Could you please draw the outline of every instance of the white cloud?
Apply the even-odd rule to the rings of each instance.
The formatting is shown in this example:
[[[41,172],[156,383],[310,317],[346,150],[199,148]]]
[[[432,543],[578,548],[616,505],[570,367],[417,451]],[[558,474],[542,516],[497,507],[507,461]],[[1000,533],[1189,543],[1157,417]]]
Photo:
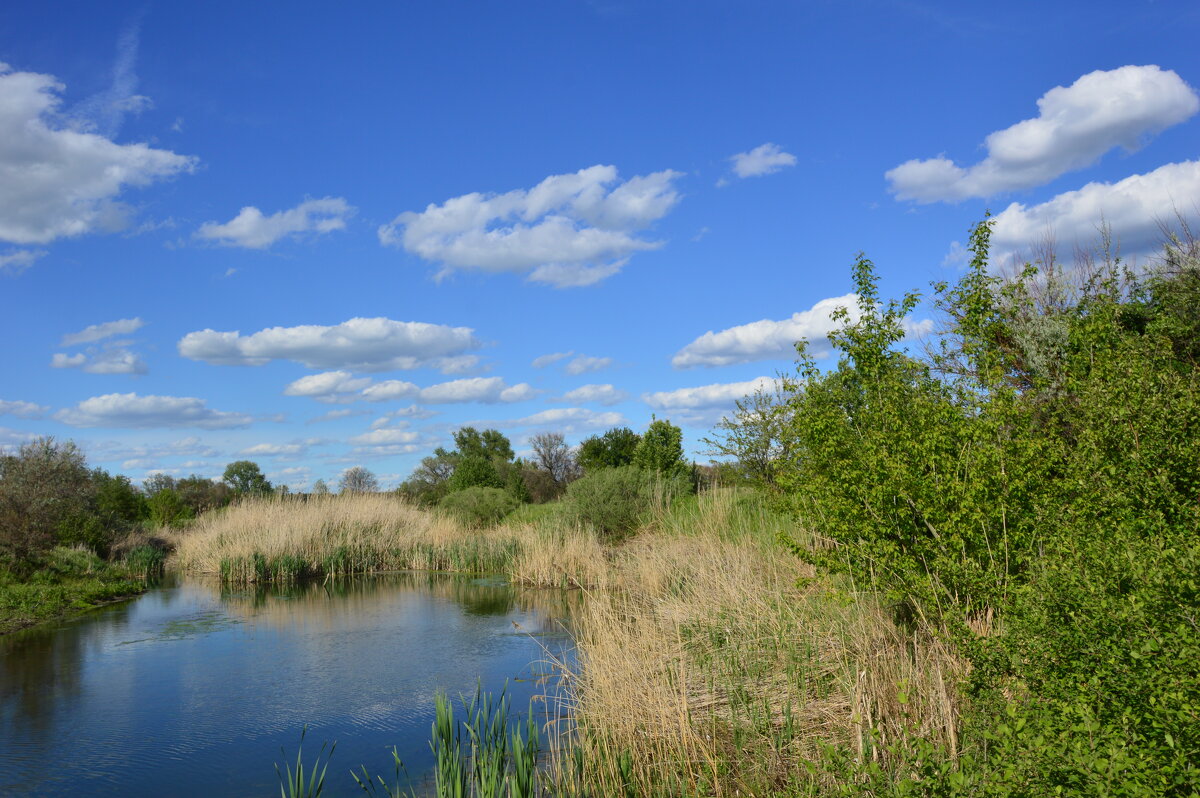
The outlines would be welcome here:
[[[0,415],[11,415],[22,418],[33,419],[41,418],[50,408],[25,401],[17,400],[12,401],[0,400]]]
[[[194,169],[195,159],[139,143],[120,145],[102,135],[62,125],[60,94],[65,87],[48,74],[12,71],[8,64],[0,64],[0,175],[0,240],[22,245],[47,243],[56,239],[123,227],[130,210],[116,199],[129,186],[142,186]]]
[[[108,89],[90,97],[75,109],[76,115],[90,120],[106,137],[111,138],[117,134],[126,116],[130,114],[137,114],[153,105],[148,97],[137,94],[138,78],[135,69],[140,32],[140,19],[122,31],[117,44],[117,55],[112,72],[112,81]]]
[[[360,398],[373,402],[391,401],[413,397],[420,393],[420,388],[413,383],[399,380],[387,380],[369,386],[360,392]]]
[[[964,169],[943,156],[925,160],[913,159],[885,173],[892,192],[899,198],[925,203],[983,197],[1040,186],[1067,172],[1086,167],[1117,146],[1133,151],[1148,137],[1185,120],[1200,110],[1200,97],[1175,72],[1154,66],[1130,66],[1107,71],[1096,71],[1082,76],[1069,87],[1054,87],[1038,100],[1039,115],[991,134],[986,138],[987,158],[975,165]]]
[[[409,423],[404,419],[425,419],[437,416],[438,412],[424,408],[414,404],[394,410],[376,418],[371,424],[371,429],[376,429],[390,425],[394,422],[399,426],[403,426]]]
[[[64,353],[56,353],[52,355],[51,366],[54,368],[82,368],[88,361],[87,356],[82,353],[78,353],[73,355],[68,355]]]
[[[48,253],[44,250],[17,250],[0,256],[0,273],[8,274],[14,276],[20,274],[35,263],[39,259]]]
[[[384,428],[371,431],[351,438],[350,442],[362,446],[384,446],[412,444],[420,440],[420,434],[414,431],[394,428]]]
[[[219,411],[208,408],[204,400],[197,398],[113,393],[86,399],[73,408],[61,410],[55,414],[54,418],[68,425],[79,427],[158,428],[194,427],[208,429],[218,429],[248,426],[252,419],[241,413]]]
[[[117,335],[129,335],[146,325],[139,317],[129,319],[122,319],[88,326],[81,331],[64,335],[60,343],[61,346],[74,346],[80,344],[96,342]]]
[[[557,401],[574,402],[596,402],[606,406],[614,405],[628,398],[628,393],[617,389],[611,384],[589,384],[578,387],[567,392]]]
[[[567,351],[542,355],[534,359],[531,363],[532,367],[540,369],[544,368],[570,356],[575,353],[572,351]]]
[[[709,331],[688,344],[673,357],[672,364],[675,368],[709,367],[787,357],[795,353],[794,345],[800,338],[808,339],[811,354],[818,358],[826,356],[830,353],[828,334],[841,326],[829,317],[838,307],[847,307],[853,320],[858,317],[857,297],[854,293],[821,300],[808,310],[795,313],[787,320],[762,320],[730,328],[717,332]]]
[[[712,384],[663,392],[645,393],[642,397],[646,403],[657,410],[674,415],[680,423],[695,424],[712,423],[734,407],[737,401],[759,390],[770,390],[776,385],[775,380],[766,376],[743,382]]]
[[[700,366],[712,367],[795,356],[795,342],[803,338],[808,341],[808,353],[817,360],[833,353],[827,336],[842,325],[832,320],[831,314],[840,307],[847,308],[851,323],[860,318],[857,294],[848,295],[821,300],[808,310],[795,313],[786,320],[761,320],[716,332],[708,331],[677,352],[672,359],[672,366],[682,369]],[[932,320],[915,320],[910,316],[901,321],[908,339],[928,334],[932,329]]]
[[[95,455],[108,459],[130,458],[150,460],[157,464],[160,459],[174,457],[202,457],[207,458],[216,457],[222,453],[204,443],[197,437],[191,436],[171,442],[129,446],[124,441],[104,441],[89,445],[89,456]],[[195,461],[180,463],[182,467],[196,467],[201,464]]]
[[[475,402],[484,403],[507,403],[524,401],[535,396],[538,392],[525,382],[509,387],[501,377],[474,377],[446,382],[424,388],[419,391],[418,400],[423,403],[433,404]]]
[[[1160,223],[1170,224],[1179,212],[1190,213],[1200,195],[1200,160],[1165,165],[1147,174],[1133,175],[1115,183],[1092,182],[1078,190],[1063,193],[1044,203],[1031,206],[1013,203],[994,218],[991,255],[993,263],[1006,265],[1011,258],[1029,254],[1035,245],[1049,236],[1061,246],[1090,249],[1099,241],[1101,224],[1108,225],[1122,252],[1127,255],[1144,254],[1157,250],[1162,242]]]
[[[313,424],[361,415],[365,415],[370,411],[364,410],[355,410],[347,408],[343,408],[330,411],[324,414],[308,419],[305,424]]]
[[[373,382],[368,378],[354,378],[348,372],[338,371],[308,376],[291,383],[285,390],[288,395],[305,396],[325,402],[347,403],[355,401],[384,402],[409,399],[422,404],[439,404],[477,402],[482,403],[512,403],[528,400],[541,393],[525,382],[509,386],[501,377],[471,377],[439,383],[423,388],[411,382],[400,380]],[[435,413],[413,405],[394,411],[391,416],[426,417]]]
[[[599,371],[609,367],[613,364],[613,359],[609,357],[596,357],[583,355],[579,355],[569,362],[564,369],[567,374],[575,376],[591,372]]]
[[[443,275],[455,269],[474,269],[491,273],[510,272],[527,274],[529,280],[566,288],[591,284],[616,273],[635,252],[660,248],[661,242],[639,238],[636,234],[667,214],[681,198],[672,183],[683,174],[666,170],[620,182],[615,167],[598,165],[570,174],[550,176],[533,188],[492,195],[473,193],[449,199],[441,205],[429,204],[423,212],[404,212],[377,231],[383,245],[398,246],[428,261],[442,264]]]
[[[308,199],[294,208],[266,216],[258,208],[251,206],[243,207],[237,216],[227,223],[207,222],[201,225],[194,237],[228,246],[236,246],[254,249],[265,249],[286,236],[295,237],[305,233],[323,234],[344,229],[347,221],[356,210],[341,197],[326,197],[319,199]]]
[[[362,371],[380,371],[400,369],[461,367],[460,355],[481,345],[471,329],[419,322],[404,322],[383,318],[354,318],[340,324],[331,326],[309,325],[270,328],[245,336],[236,331],[220,332],[209,329],[188,333],[177,344],[181,356],[218,365],[263,365],[275,359],[293,360],[311,368]]]
[[[730,157],[735,174],[740,178],[744,178],[768,175],[779,171],[784,168],[794,166],[797,161],[795,156],[782,150],[778,145],[767,142],[747,152],[739,153]]]
[[[8,453],[14,451],[21,445],[37,438],[37,434],[24,432],[0,426],[0,453]]]
[[[283,444],[260,443],[249,447],[240,451],[239,454],[245,456],[294,457],[304,454],[308,447],[304,444],[299,443]]]
[[[94,350],[89,350],[89,354],[78,353],[74,355],[67,355],[63,353],[55,353],[52,357],[51,366],[55,368],[79,368],[86,373],[101,374],[147,374],[148,368],[139,355],[122,346],[117,346]]]
[[[371,384],[371,378],[356,378],[349,372],[339,370],[305,376],[294,381],[285,387],[283,394],[289,396],[310,397],[318,401],[331,403],[353,401],[355,394]]]
[[[568,433],[583,430],[607,428],[625,424],[626,420],[622,414],[613,411],[599,412],[583,408],[574,407],[549,409],[519,419],[503,422],[505,426],[540,427],[553,427],[560,431]]]

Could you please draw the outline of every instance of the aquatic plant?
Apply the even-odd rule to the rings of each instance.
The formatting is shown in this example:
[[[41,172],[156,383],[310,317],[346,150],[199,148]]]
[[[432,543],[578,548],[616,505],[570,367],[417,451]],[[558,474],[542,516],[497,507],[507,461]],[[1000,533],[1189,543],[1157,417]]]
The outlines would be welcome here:
[[[307,723],[302,730],[296,756],[294,772],[290,765],[286,764],[287,755],[281,745],[281,752],[285,760],[285,771],[281,771],[278,763],[275,764],[275,769],[280,781],[281,798],[318,798],[323,794],[328,763],[337,744],[323,743],[320,751],[306,774],[306,768],[303,761],[302,748],[308,729]],[[325,762],[320,761],[325,755]]]

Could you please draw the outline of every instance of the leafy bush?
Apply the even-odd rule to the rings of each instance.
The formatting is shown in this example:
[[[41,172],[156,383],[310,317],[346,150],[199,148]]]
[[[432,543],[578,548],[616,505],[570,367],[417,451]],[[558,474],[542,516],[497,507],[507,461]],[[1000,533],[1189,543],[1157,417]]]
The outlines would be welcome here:
[[[615,468],[602,468],[591,472],[568,486],[564,502],[564,513],[569,520],[592,527],[609,542],[616,542],[627,536],[646,520],[652,511],[667,505],[676,496],[690,491],[690,482],[684,477],[666,477],[631,466]]]
[[[823,375],[801,350],[801,371],[784,400],[783,460],[770,469],[804,523],[834,544],[818,549],[791,545],[799,557],[883,587],[905,620],[946,630],[973,664],[956,778],[936,794],[1194,795],[1200,783],[1200,624],[1200,536],[1200,454],[1200,401],[1196,308],[1200,306],[1200,261],[1193,250],[1176,251],[1163,270],[1138,276],[1112,262],[1070,274],[1050,263],[1003,283],[988,271],[989,226],[984,222],[973,233],[973,265],[956,286],[937,285],[937,303],[948,323],[939,351],[922,360],[896,350],[917,297],[881,304],[872,263],[861,257],[855,267],[858,318],[842,311],[843,328],[829,337],[842,356],[836,369]],[[991,635],[976,635],[972,622],[995,616]],[[745,416],[747,429],[761,418]]]
[[[519,502],[504,490],[492,487],[470,487],[449,494],[440,500],[439,505],[466,526],[479,528],[495,525],[518,507]]]

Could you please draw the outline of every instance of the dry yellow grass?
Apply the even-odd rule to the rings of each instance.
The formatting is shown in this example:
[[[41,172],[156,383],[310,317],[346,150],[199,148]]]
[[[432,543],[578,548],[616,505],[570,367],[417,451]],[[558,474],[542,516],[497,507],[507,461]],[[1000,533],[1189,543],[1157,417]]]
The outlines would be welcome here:
[[[859,596],[814,578],[811,569],[773,544],[767,520],[736,506],[733,492],[702,495],[692,511],[678,511],[609,556],[608,591],[591,593],[574,620],[578,662],[571,690],[573,717],[588,755],[582,776],[562,762],[559,776],[618,794],[629,784],[636,795],[683,794],[752,795],[818,787],[801,760],[819,758],[821,743],[842,744],[861,758],[880,757],[880,745],[899,739],[901,729],[915,724],[926,738],[954,746],[956,684],[963,674],[962,664],[930,636],[901,632],[870,594]]]
[[[174,534],[176,566],[186,571],[222,574],[245,581],[255,581],[254,561],[287,565],[288,572],[354,572],[403,569],[505,571],[520,544],[509,530],[470,531],[446,518],[411,506],[389,494],[358,494],[343,496],[318,497],[305,501],[270,499],[247,501],[204,516],[187,530]]]

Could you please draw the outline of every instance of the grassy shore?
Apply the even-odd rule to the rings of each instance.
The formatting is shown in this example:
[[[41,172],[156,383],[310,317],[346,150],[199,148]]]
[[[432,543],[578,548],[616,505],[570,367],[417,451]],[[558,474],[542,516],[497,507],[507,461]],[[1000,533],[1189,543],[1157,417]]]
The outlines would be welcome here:
[[[146,583],[136,577],[136,572],[126,564],[105,562],[86,549],[74,548],[56,548],[47,553],[44,562],[27,576],[0,569],[0,634],[5,634],[49,620],[143,592]]]
[[[176,539],[178,565],[240,581],[346,571],[421,569],[503,572],[522,584],[584,589],[587,598],[572,617],[578,659],[565,687],[574,729],[568,749],[560,749],[547,776],[560,796],[753,795],[817,795],[845,786],[838,758],[884,765],[911,739],[929,740],[953,753],[957,744],[958,686],[967,673],[964,662],[929,633],[898,627],[870,587],[819,576],[776,543],[780,531],[803,541],[805,534],[753,492],[722,489],[680,499],[648,520],[633,538],[618,546],[603,546],[589,530],[562,526],[552,507],[484,532],[464,530],[446,518],[404,504],[389,496],[332,497],[305,503],[272,501],[244,504],[202,519]]]

